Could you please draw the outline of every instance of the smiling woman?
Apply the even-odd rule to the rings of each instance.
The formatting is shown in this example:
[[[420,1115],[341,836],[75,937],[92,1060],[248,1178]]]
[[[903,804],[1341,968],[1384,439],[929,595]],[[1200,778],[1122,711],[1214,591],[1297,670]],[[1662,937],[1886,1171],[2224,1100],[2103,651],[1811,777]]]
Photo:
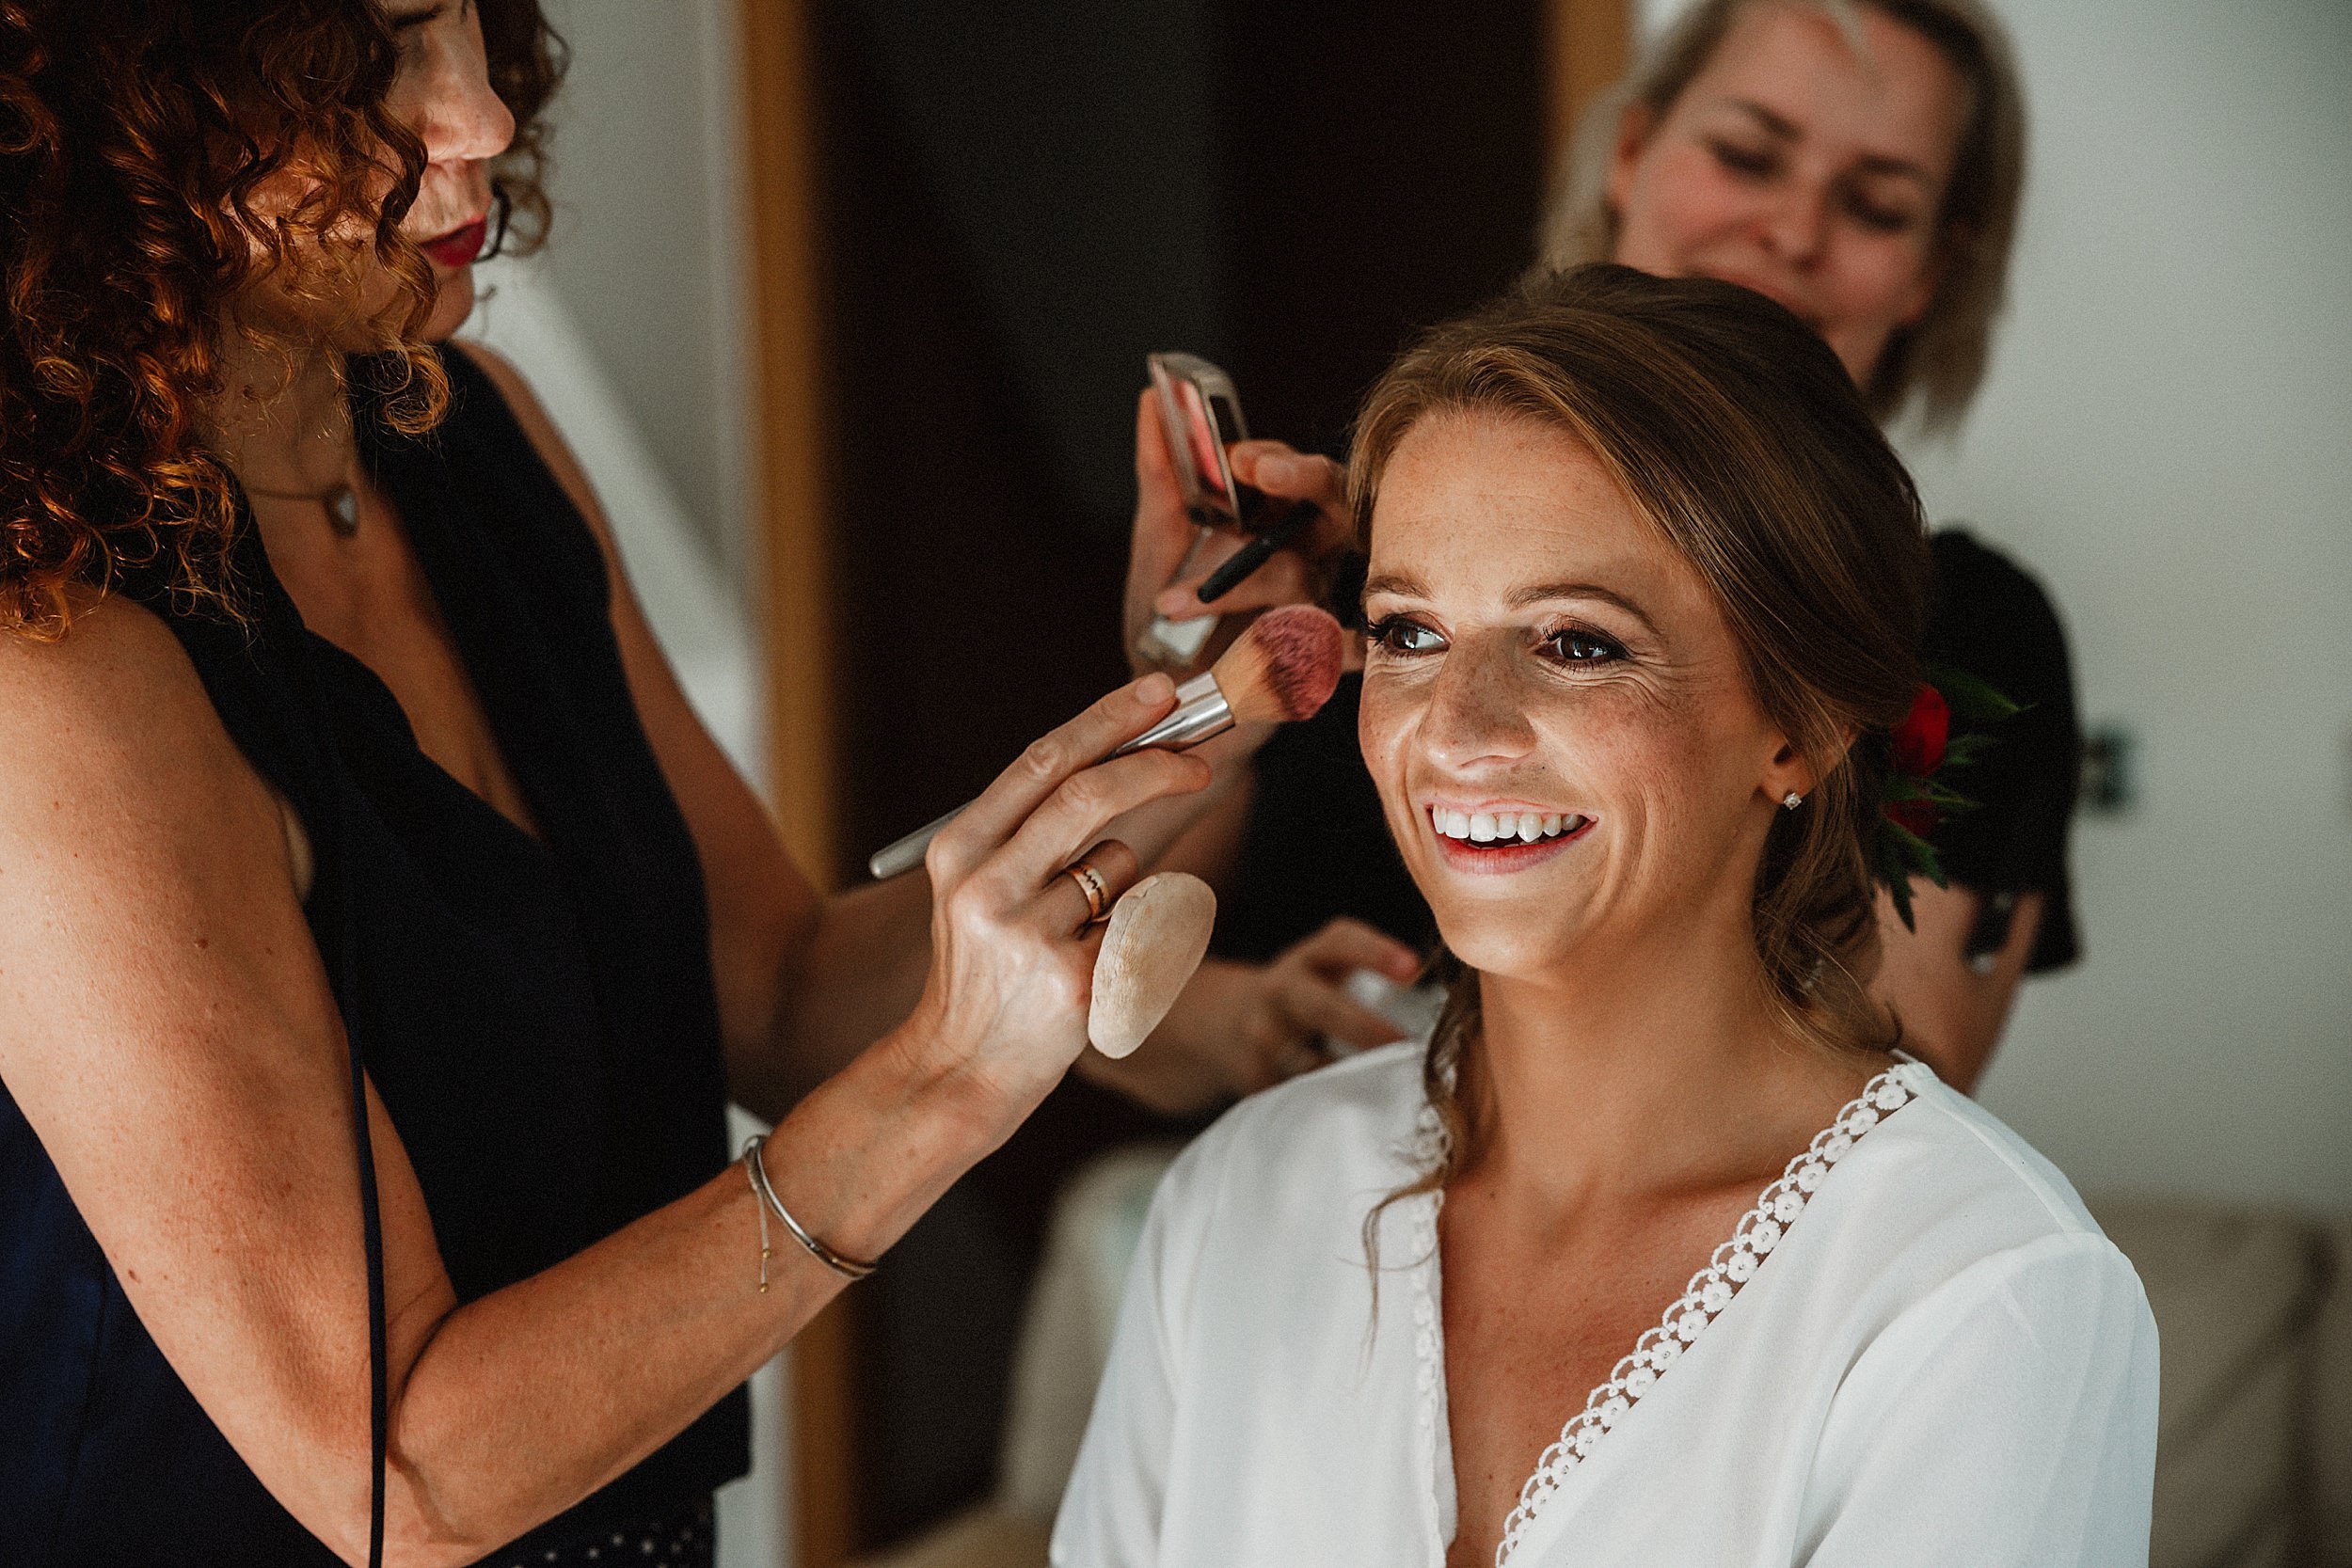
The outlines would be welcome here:
[[[1682,789],[1710,768],[1740,768],[1762,742],[1780,772],[1752,784],[1769,805],[1794,792],[1808,809],[1767,814],[1749,925],[1762,973],[1792,1024],[1825,1045],[1879,1044],[1893,1033],[1866,1000],[1876,939],[1865,845],[1878,797],[1879,752],[1851,740],[1901,721],[1917,686],[1916,640],[1925,616],[1929,562],[1912,484],[1820,341],[1785,342],[1781,318],[1722,307],[1726,288],[1663,293],[1625,270],[1597,269],[1574,292],[1578,311],[1527,312],[1516,337],[1497,343],[1486,319],[1433,335],[1382,379],[1362,414],[1351,475],[1359,524],[1370,533],[1383,490],[1441,475],[1446,485],[1409,507],[1392,497],[1385,536],[1452,542],[1455,565],[1482,573],[1484,647],[1455,648],[1470,632],[1441,629],[1417,557],[1376,551],[1363,599],[1372,635],[1362,725],[1366,754],[1409,867],[1433,845],[1465,865],[1502,864],[1431,829],[1434,815],[1536,816],[1602,816],[1592,800],[1487,800],[1382,779],[1404,719],[1391,705],[1442,674],[1483,699],[1524,711],[1534,694],[1548,693],[1581,734],[1594,712],[1616,716],[1602,732],[1614,742],[1665,748],[1622,768],[1627,780]],[[1735,847],[1681,820],[1689,807],[1660,800],[1621,802],[1605,826],[1610,856],[1722,861]],[[1549,551],[1563,508],[1615,521],[1611,548]],[[1629,374],[1664,316],[1690,343],[1683,358]],[[1773,389],[1724,388],[1727,368],[1772,365]],[[1444,708],[1410,718],[1417,738],[1456,716]],[[1510,578],[1507,560],[1569,567]],[[1494,529],[1521,546],[1509,558],[1493,551]],[[1632,722],[1658,714],[1678,718],[1678,729]],[[1756,732],[1726,745],[1735,720]],[[1445,525],[1466,515],[1484,519],[1475,530]],[[1486,461],[1457,461],[1465,443]]]
[[[1572,151],[1566,182],[1547,220],[1540,251],[1552,266],[1606,259],[1669,276],[1711,276],[1755,288],[1784,304],[1830,342],[1883,422],[1915,404],[1931,426],[1953,423],[1972,400],[1989,361],[2024,182],[2026,116],[2017,70],[1999,23],[1975,0],[1703,0],[1684,12],[1631,78],[1596,105]]]
[[[1867,857],[1884,735],[1910,711],[1930,569],[1915,492],[1831,348],[1790,313],[1745,288],[1600,265],[1549,278],[1422,340],[1374,388],[1359,423],[1350,492],[1370,548],[1360,745],[1388,825],[1453,957],[1453,994],[1431,1039],[1377,1049],[1247,1101],[1175,1162],[1147,1222],[1110,1364],[1054,1539],[1057,1564],[1619,1564],[2128,1563],[2145,1560],[2153,1458],[2155,1334],[2135,1275],[2051,1166],[1915,1059],[1867,987],[1879,935]]]
[[[2005,289],[2025,164],[2025,114],[2017,69],[1999,22],[1977,0],[1695,0],[1583,120],[1540,242],[1544,267],[1610,261],[1667,277],[1706,277],[1747,287],[1784,306],[1829,345],[1883,424],[1916,414],[1929,429],[1954,424],[1983,379]],[[2027,573],[1961,528],[1933,536],[1935,600],[1920,649],[1925,662],[1995,689],[2021,709],[2002,720],[1973,714],[1961,788],[1978,809],[1927,824],[1945,885],[1925,877],[1882,895],[1878,1001],[1901,1018],[1910,1044],[1953,1085],[1971,1090],[1994,1053],[2023,977],[2073,964],[2080,951],[2067,858],[2079,745],[2066,638],[2054,604]],[[1326,846],[1372,839],[1374,800],[1353,746],[1359,689],[1347,683],[1321,716],[1268,743],[1223,835],[1202,833],[1198,866],[1223,887],[1262,944],[1297,938],[1335,912],[1409,937],[1426,929],[1428,912],[1385,857],[1328,855]],[[1168,562],[1188,532],[1140,461],[1135,578],[1158,587],[1148,562]],[[1212,1037],[1183,1005],[1170,1017],[1163,1065]],[[1295,472],[1272,442],[1237,446],[1235,462]],[[1233,608],[1299,591],[1262,572]],[[1159,612],[1178,614],[1189,583],[1170,588]],[[1317,1059],[1303,1051],[1284,1058],[1295,1072]],[[1293,581],[1318,579],[1293,559]]]

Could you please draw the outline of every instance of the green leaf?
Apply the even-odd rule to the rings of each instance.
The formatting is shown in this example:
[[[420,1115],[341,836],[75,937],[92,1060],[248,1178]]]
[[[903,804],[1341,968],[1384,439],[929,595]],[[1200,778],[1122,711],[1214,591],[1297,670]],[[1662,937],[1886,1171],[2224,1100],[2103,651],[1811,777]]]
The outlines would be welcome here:
[[[1886,891],[1896,906],[1896,913],[1903,917],[1903,929],[1919,937],[1919,925],[1910,913],[1910,877],[1884,877]]]
[[[1978,732],[1970,732],[1953,736],[1947,743],[1940,772],[1944,768],[1972,766],[1983,752],[1999,743],[1999,737]]]
[[[1895,846],[1904,866],[1924,875],[1938,887],[1947,887],[1948,883],[1934,849],[1927,841],[1911,832],[1894,820],[1882,816],[1879,832]]]
[[[1928,679],[1944,697],[1955,719],[1968,725],[1998,722],[2023,711],[2020,705],[1988,683],[1954,666],[1931,660],[1923,670]]]

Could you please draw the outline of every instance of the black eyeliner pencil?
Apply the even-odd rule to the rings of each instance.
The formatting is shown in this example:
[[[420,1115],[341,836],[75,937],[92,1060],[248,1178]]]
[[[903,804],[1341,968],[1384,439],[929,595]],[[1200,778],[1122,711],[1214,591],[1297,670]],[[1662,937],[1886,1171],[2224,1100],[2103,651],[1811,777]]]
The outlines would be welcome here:
[[[1290,543],[1313,520],[1320,509],[1314,501],[1303,500],[1295,501],[1281,521],[1269,531],[1256,536],[1216,569],[1197,590],[1198,600],[1206,605],[1223,596]]]

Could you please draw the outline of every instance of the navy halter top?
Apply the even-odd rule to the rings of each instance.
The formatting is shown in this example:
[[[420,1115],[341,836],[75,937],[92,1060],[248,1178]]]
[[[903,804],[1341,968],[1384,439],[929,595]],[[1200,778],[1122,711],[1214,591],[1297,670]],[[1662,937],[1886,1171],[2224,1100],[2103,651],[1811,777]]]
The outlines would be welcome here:
[[[305,629],[245,516],[233,552],[250,626],[193,610],[135,573],[123,589],[164,617],[186,649],[229,735],[303,818],[318,863],[308,915],[339,1005],[417,1173],[458,1299],[469,1301],[541,1271],[704,1182],[725,1166],[724,1093],[704,887],[694,847],[633,708],[609,619],[606,564],[591,532],[488,379],[464,353],[446,352],[453,412],[429,436],[400,437],[355,398],[364,462],[397,509],[539,834],[527,833],[424,756],[390,691],[363,664]],[[0,1562],[17,1568],[334,1563],[336,1560],[270,1497],[205,1416],[150,1339],[19,1108],[0,1085]],[[739,1388],[644,1462],[499,1557],[614,1530],[700,1499],[748,1466],[748,1405]]]

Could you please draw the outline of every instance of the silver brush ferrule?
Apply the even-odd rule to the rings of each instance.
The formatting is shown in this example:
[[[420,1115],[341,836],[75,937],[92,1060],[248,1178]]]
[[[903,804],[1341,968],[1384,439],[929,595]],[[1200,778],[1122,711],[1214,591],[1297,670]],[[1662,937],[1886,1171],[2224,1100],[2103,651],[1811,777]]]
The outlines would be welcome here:
[[[1203,742],[1233,727],[1232,708],[1211,674],[1204,673],[1177,687],[1178,705],[1168,716],[1145,733],[1118,748],[1111,755],[1124,756],[1147,748],[1180,750]],[[875,879],[887,879],[921,866],[930,840],[961,814],[961,806],[876,852],[868,861],[868,872]]]
[[[1178,705],[1168,716],[1136,737],[1118,748],[1111,755],[1121,756],[1151,748],[1180,750],[1197,745],[1232,727],[1234,721],[1231,707],[1212,673],[1204,673],[1177,687]]]

